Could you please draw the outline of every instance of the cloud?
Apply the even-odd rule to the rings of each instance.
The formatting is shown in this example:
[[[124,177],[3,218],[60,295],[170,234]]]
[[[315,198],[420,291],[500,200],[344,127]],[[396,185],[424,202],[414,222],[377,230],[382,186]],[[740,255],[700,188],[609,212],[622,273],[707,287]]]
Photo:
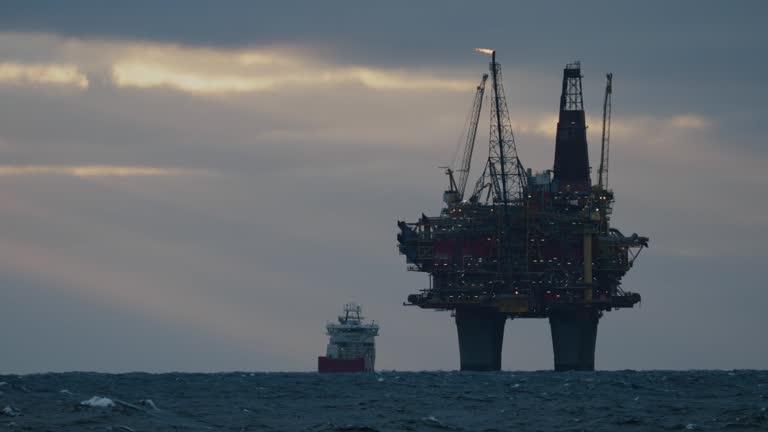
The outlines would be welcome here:
[[[686,114],[684,115],[678,115],[673,117],[669,119],[669,124],[674,127],[681,129],[692,130],[700,130],[709,128],[711,126],[711,122],[709,120],[702,116],[694,114]]]
[[[214,70],[186,65],[177,64],[173,58],[168,58],[162,61],[147,59],[120,60],[112,66],[112,80],[118,87],[137,87],[141,88],[166,87],[181,91],[206,94],[217,93],[255,92],[280,89],[290,86],[306,87],[335,86],[358,84],[370,89],[379,90],[464,91],[472,86],[471,81],[439,78],[405,72],[391,71],[365,67],[341,67],[312,64],[311,59],[303,60],[295,59],[281,70],[264,70],[264,63],[238,63],[237,59],[257,57],[263,61],[267,61],[267,57],[252,53],[241,54],[234,52],[227,54],[225,62],[221,63],[221,67]],[[184,55],[197,55],[194,51]]]
[[[529,134],[547,138],[554,138],[556,134],[558,119],[557,114],[545,114],[538,112],[530,112],[526,113],[517,113],[512,120],[512,125],[514,132],[522,134]]]
[[[314,53],[288,46],[215,49],[160,43],[111,40],[89,40],[65,39],[50,35],[15,33],[0,33],[0,54],[6,51],[14,57],[27,50],[19,47],[28,47],[51,58],[59,59],[74,66],[48,65],[28,65],[21,62],[0,64],[0,80],[53,83],[68,83],[87,88],[90,77],[106,75],[106,81],[114,86],[132,88],[166,88],[194,94],[212,94],[272,91],[289,87],[308,88],[334,88],[352,85],[359,85],[372,90],[389,90],[462,92],[473,87],[473,82],[462,78],[448,77],[420,70],[401,68],[385,68],[356,64],[337,64]]]
[[[238,92],[259,91],[274,88],[276,83],[273,79],[230,75],[208,75],[193,71],[179,69],[169,65],[138,63],[119,63],[113,66],[113,79],[115,84],[120,87],[137,87],[142,88],[167,87],[186,92],[203,93]]]
[[[12,62],[2,62],[0,65],[0,83],[29,84],[64,85],[72,86],[80,88],[87,88],[89,85],[89,79],[75,66],[70,65],[48,64],[28,64]]]
[[[668,116],[654,116],[645,114],[633,115],[624,115],[613,116],[611,123],[611,137],[615,139],[621,139],[640,138],[648,135],[648,131],[663,132],[685,132],[710,128],[712,124],[706,117],[696,114],[683,114]],[[556,113],[544,113],[537,111],[516,113],[512,120],[515,132],[543,137],[548,137],[554,139],[557,129],[558,117]],[[602,117],[587,115],[586,122],[590,132],[595,132],[599,134],[602,129]]]
[[[0,176],[57,175],[61,175],[82,178],[105,177],[147,177],[187,175],[200,174],[202,171],[197,171],[177,168],[161,167],[137,166],[97,165],[83,165],[75,166],[53,165],[0,165]]]

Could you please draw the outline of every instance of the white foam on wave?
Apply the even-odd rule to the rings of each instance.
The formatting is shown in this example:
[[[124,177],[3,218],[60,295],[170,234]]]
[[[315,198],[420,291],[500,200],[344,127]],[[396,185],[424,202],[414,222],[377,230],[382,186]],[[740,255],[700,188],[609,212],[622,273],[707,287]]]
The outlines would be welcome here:
[[[114,407],[115,405],[114,401],[109,398],[97,396],[93,396],[93,397],[87,400],[81,402],[80,405],[86,406],[107,408],[105,407]]]
[[[9,405],[10,406],[5,406],[0,412],[4,415],[11,417],[15,417],[20,415],[21,411],[14,407]]]
[[[159,410],[155,404],[152,399],[146,399],[139,402],[143,405],[148,407],[153,410],[158,411],[160,411]]]

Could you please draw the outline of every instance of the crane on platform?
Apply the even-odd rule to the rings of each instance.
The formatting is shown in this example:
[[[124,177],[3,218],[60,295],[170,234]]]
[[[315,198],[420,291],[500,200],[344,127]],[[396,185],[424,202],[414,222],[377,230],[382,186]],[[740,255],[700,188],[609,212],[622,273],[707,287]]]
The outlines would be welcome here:
[[[464,154],[459,172],[458,190],[460,199],[464,198],[467,183],[469,176],[471,161],[475,143],[480,116],[482,108],[486,82],[488,78],[488,74],[483,74],[480,84],[477,87],[472,109],[471,114],[469,130],[467,136]]]
[[[606,76],[607,80],[604,98],[601,149],[600,165],[598,171],[598,185],[600,189],[607,189],[608,179],[608,171],[610,144],[611,105],[612,85],[612,73],[608,73]]]
[[[480,84],[477,86],[472,106],[469,117],[469,126],[467,131],[463,157],[460,167],[456,170],[459,174],[459,178],[458,183],[454,178],[454,170],[450,168],[446,168],[446,173],[449,177],[450,189],[444,193],[444,201],[448,204],[458,204],[464,199],[471,163],[484,97],[486,82],[488,78],[488,74],[483,74]]]

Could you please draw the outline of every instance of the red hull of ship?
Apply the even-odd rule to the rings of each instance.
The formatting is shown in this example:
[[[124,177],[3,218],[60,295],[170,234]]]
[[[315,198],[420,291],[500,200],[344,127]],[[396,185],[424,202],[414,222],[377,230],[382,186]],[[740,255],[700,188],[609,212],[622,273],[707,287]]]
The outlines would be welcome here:
[[[318,358],[318,371],[321,373],[334,373],[365,372],[365,360],[362,358],[348,360],[344,359],[334,359],[322,356]]]

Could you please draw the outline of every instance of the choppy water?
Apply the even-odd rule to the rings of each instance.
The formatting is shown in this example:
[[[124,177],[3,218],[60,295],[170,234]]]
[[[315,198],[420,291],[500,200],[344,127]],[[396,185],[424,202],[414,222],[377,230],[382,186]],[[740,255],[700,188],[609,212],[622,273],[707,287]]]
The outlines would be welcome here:
[[[451,372],[320,375],[314,373],[124,374],[69,373],[0,377],[0,429],[28,431],[442,431],[653,431],[676,430],[768,430],[768,371],[624,372],[570,373],[534,372],[466,373]],[[85,401],[105,407],[83,405]]]

